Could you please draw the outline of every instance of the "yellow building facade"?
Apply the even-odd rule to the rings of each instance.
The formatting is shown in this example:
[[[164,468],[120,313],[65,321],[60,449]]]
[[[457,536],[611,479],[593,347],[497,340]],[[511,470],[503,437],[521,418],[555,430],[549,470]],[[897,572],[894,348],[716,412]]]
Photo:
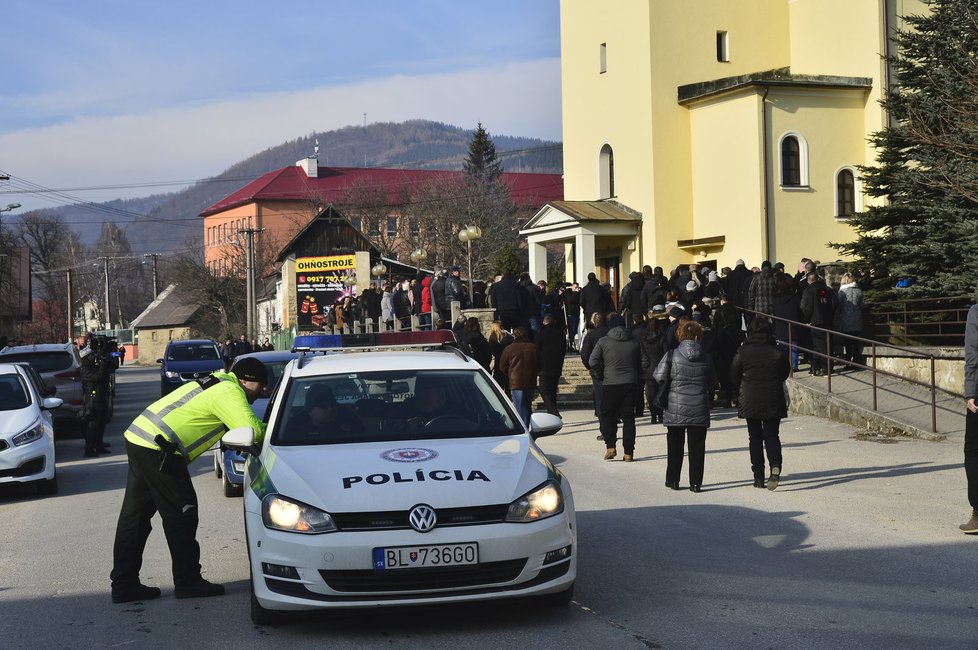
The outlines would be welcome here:
[[[923,0],[560,0],[565,202],[548,203],[521,231],[528,239],[532,276],[546,278],[546,245],[564,243],[568,279],[582,280],[591,269],[620,289],[627,274],[646,265],[673,268],[679,264],[699,263],[714,267],[732,266],[741,258],[751,267],[766,259],[783,262],[791,271],[803,256],[828,262],[839,255],[828,243],[848,241],[854,236],[845,217],[865,205],[856,167],[876,162],[868,136],[884,127],[887,118],[879,104],[890,78],[882,56],[892,50],[887,34],[903,26],[901,16],[926,12]]]

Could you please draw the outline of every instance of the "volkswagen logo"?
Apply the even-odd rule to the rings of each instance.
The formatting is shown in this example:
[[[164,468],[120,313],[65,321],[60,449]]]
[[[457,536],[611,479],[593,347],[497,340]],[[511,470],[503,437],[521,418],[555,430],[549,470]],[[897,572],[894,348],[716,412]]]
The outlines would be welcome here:
[[[430,531],[435,527],[437,520],[437,516],[433,508],[424,504],[420,504],[411,509],[409,516],[409,522],[412,528],[418,532],[424,533]]]

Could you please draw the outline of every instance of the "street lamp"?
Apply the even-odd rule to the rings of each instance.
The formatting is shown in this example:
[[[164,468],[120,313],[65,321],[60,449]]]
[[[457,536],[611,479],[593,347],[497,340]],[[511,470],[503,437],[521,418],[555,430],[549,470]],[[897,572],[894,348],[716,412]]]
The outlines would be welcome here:
[[[469,293],[470,301],[473,294],[472,259],[472,242],[481,238],[481,229],[475,225],[462,228],[458,234],[459,240],[467,245],[468,267]]]
[[[0,208],[0,213],[11,211],[20,207],[21,207],[21,203],[10,203],[4,208]]]
[[[356,275],[352,273],[346,276],[344,281],[344,285],[346,286],[348,291],[352,293],[352,288],[357,284],[357,280]]]
[[[417,273],[420,273],[420,265],[422,261],[427,258],[427,252],[422,248],[418,248],[410,253],[410,258],[412,262],[414,262],[417,268]]]
[[[380,280],[383,280],[383,277],[387,274],[388,270],[386,266],[383,263],[379,262],[371,268],[371,273]]]

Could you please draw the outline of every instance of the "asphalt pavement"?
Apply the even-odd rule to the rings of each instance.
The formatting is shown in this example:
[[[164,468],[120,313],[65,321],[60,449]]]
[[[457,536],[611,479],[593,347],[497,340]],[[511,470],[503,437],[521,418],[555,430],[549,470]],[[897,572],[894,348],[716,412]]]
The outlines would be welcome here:
[[[578,511],[579,571],[575,600],[568,608],[546,608],[520,601],[467,607],[425,607],[305,616],[284,625],[255,627],[248,615],[248,569],[239,498],[225,498],[207,455],[192,466],[200,501],[203,575],[229,587],[224,598],[174,600],[168,554],[158,518],[146,551],[142,579],[163,589],[161,600],[113,606],[109,596],[112,538],[127,474],[121,431],[158,393],[158,370],[127,367],[120,371],[116,413],[107,437],[116,453],[97,459],[83,459],[81,439],[58,440],[60,494],[42,499],[23,489],[0,488],[0,648],[176,647],[239,648],[268,647],[547,648],[978,648],[978,537],[963,536],[956,528],[968,515],[960,439],[938,442],[880,437],[814,417],[791,417],[783,423],[784,475],[778,490],[753,489],[745,424],[731,411],[718,411],[708,437],[704,492],[665,489],[665,430],[661,425],[640,424],[635,462],[605,461],[593,415],[585,411],[566,412],[563,431],[538,443],[571,481]],[[689,486],[685,467],[681,484]]]

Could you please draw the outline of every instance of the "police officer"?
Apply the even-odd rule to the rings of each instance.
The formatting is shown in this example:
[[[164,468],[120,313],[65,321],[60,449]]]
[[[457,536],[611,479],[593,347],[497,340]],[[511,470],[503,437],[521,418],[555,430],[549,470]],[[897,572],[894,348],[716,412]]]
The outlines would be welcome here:
[[[109,375],[111,371],[107,352],[93,333],[89,332],[84,335],[79,342],[79,353],[81,364],[79,371],[82,384],[85,431],[85,448],[84,457],[95,457],[99,454],[110,453],[109,446],[104,440],[104,430],[108,420],[109,388]]]
[[[139,576],[143,552],[149,534],[154,513],[160,513],[171,557],[176,599],[223,595],[224,586],[206,581],[200,574],[200,549],[196,539],[198,520],[197,497],[187,465],[212,446],[226,430],[244,426],[253,427],[257,442],[263,438],[265,425],[255,416],[249,405],[260,395],[268,380],[267,368],[254,357],[236,361],[229,373],[215,372],[205,380],[187,383],[150,405],[133,421],[124,434],[129,462],[126,490],[118,522],[114,546],[114,566],[111,573],[112,601],[118,603],[159,598],[161,589],[140,584]]]

